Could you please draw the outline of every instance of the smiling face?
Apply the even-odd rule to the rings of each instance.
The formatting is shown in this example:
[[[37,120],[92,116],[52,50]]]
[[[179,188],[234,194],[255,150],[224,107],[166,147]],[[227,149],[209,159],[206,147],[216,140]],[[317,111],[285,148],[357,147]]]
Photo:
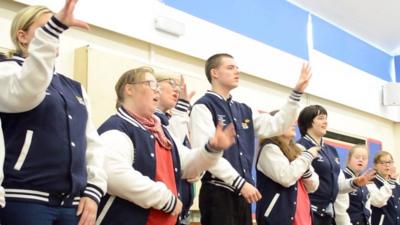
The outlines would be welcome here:
[[[312,124],[312,125],[307,131],[307,133],[311,134],[312,136],[319,137],[319,138],[325,136],[327,129],[328,122],[327,121],[327,115],[323,114],[319,114],[313,119]]]
[[[363,146],[359,146],[361,147],[355,147],[355,148],[351,150],[348,161],[348,166],[354,173],[359,174],[367,167],[368,161],[368,150]]]

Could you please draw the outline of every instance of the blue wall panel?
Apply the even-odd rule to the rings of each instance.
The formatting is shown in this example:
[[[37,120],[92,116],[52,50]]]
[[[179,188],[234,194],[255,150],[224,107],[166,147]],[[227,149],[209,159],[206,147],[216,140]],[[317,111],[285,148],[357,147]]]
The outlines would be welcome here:
[[[386,81],[391,81],[391,77],[390,75],[392,56],[370,45],[321,19],[314,16],[312,17],[313,25],[313,30],[314,48],[332,57],[342,61],[364,71],[374,75]]]
[[[307,40],[307,23],[308,13],[286,1],[278,0],[253,0],[249,1],[237,0],[217,0],[219,1],[207,0],[188,1],[180,0],[164,0],[163,2],[170,6],[228,29],[269,45],[277,48],[304,59],[308,59]],[[206,35],[213,35],[211,34],[203,34]]]
[[[396,73],[395,76],[396,74],[395,78],[396,80],[394,81],[399,82],[400,82],[400,55],[396,56],[395,55],[394,61],[395,59],[395,69]]]

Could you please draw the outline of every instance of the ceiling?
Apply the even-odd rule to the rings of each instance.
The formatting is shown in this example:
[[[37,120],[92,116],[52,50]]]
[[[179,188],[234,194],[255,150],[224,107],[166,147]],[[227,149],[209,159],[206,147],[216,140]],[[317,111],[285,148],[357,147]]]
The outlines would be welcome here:
[[[400,0],[383,0],[379,1],[375,0],[287,0],[290,2],[331,23],[374,46],[392,55],[400,55]]]

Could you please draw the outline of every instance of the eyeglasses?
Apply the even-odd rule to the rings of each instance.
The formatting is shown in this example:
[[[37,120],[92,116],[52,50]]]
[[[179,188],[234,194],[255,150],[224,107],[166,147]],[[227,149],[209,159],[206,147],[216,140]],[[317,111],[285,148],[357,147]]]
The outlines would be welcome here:
[[[380,161],[379,163],[382,165],[389,165],[393,164],[393,161]]]
[[[175,79],[167,78],[169,79],[164,79],[159,81],[159,83],[165,81],[167,81],[170,86],[174,89],[180,90],[180,83],[179,85]]]
[[[133,82],[128,84],[145,84],[151,88],[153,90],[159,92],[160,90],[160,88],[158,82],[153,80],[144,80],[146,81]]]

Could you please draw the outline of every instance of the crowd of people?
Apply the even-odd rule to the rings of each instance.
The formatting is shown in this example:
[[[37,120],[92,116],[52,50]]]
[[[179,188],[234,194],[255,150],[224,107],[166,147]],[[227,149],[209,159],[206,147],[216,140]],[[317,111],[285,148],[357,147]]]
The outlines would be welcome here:
[[[70,27],[88,28],[87,24],[76,19],[73,14],[77,0],[67,0],[62,10],[56,14],[42,6],[30,6],[18,12],[13,20],[10,35],[16,48],[0,58],[0,87],[3,92],[0,96],[0,182],[0,225],[170,225],[190,223],[189,211],[194,199],[193,182],[201,180],[199,203],[202,225],[253,225],[251,204],[256,202],[256,222],[261,225],[400,225],[400,188],[392,154],[381,150],[375,155],[373,168],[366,170],[370,152],[365,145],[355,145],[349,152],[346,169],[341,170],[338,151],[324,141],[327,130],[328,111],[321,105],[310,105],[300,110],[299,102],[311,79],[312,73],[309,63],[303,64],[296,84],[282,108],[269,113],[261,113],[233,99],[231,91],[239,86],[240,71],[234,57],[226,53],[218,53],[208,58],[205,64],[205,75],[212,88],[191,105],[194,93],[187,90],[184,77],[167,72],[160,72],[146,66],[131,69],[122,74],[115,85],[117,99],[115,115],[111,115],[98,129],[91,122],[92,113],[89,98],[80,83],[55,71],[55,60],[59,53],[59,36]],[[296,121],[302,137],[295,142]],[[257,183],[251,174],[255,164]]]

